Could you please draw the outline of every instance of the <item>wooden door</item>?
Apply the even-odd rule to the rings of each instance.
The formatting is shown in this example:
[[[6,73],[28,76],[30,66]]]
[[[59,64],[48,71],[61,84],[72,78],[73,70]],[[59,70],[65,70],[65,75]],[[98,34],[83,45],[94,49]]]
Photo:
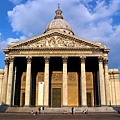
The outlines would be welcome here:
[[[90,107],[92,106],[91,93],[87,93],[87,106]]]
[[[22,106],[26,105],[25,104],[25,93],[22,93]]]
[[[61,88],[52,88],[52,107],[61,107]]]

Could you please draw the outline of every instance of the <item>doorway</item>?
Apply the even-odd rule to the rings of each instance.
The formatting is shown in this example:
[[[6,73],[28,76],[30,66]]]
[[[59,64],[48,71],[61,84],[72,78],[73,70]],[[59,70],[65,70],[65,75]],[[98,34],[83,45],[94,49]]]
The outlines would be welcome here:
[[[22,93],[22,106],[26,105],[25,104],[25,93]]]
[[[90,107],[92,106],[91,93],[87,93],[87,106]]]
[[[52,88],[52,107],[61,107],[61,88]]]

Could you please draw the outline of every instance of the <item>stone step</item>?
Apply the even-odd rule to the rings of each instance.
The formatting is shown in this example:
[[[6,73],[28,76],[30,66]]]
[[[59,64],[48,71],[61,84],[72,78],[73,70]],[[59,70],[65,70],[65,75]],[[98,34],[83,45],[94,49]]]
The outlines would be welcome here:
[[[0,106],[0,112],[5,112],[12,113],[16,112],[25,113],[31,113],[33,111],[34,112],[38,112],[38,107],[12,107]],[[89,111],[87,112],[118,112],[116,111],[120,110],[119,108],[117,109],[112,108],[114,107],[75,107],[75,113],[82,113],[82,111],[86,109],[87,110]],[[44,110],[41,110],[41,113],[71,113],[71,107],[67,107],[55,108],[51,108],[45,107]]]

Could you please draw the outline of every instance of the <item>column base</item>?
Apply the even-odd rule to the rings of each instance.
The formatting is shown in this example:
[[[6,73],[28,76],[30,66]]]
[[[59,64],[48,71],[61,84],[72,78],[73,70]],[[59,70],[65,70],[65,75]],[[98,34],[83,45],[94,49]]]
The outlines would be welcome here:
[[[62,108],[65,107],[70,107],[68,105],[65,105],[61,106]]]
[[[102,105],[99,107],[109,107],[106,105]]]
[[[25,105],[22,107],[32,107],[29,105]]]
[[[81,105],[81,107],[89,107],[86,105]]]

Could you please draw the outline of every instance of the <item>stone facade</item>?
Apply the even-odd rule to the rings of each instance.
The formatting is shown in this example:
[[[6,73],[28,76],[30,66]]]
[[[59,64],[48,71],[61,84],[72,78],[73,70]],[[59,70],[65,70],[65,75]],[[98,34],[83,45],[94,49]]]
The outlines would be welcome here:
[[[19,106],[34,106],[57,107],[66,107],[75,106],[79,107],[83,106],[87,106],[91,107],[96,106],[101,106],[120,105],[120,99],[118,95],[118,91],[120,90],[119,81],[119,73],[117,69],[108,70],[108,55],[109,49],[105,48],[107,46],[97,42],[92,42],[88,40],[75,36],[70,25],[64,20],[62,15],[62,11],[58,8],[54,20],[49,23],[44,33],[41,35],[19,42],[15,42],[8,45],[6,49],[3,50],[6,55],[5,58],[5,69],[0,71],[0,105]]]

